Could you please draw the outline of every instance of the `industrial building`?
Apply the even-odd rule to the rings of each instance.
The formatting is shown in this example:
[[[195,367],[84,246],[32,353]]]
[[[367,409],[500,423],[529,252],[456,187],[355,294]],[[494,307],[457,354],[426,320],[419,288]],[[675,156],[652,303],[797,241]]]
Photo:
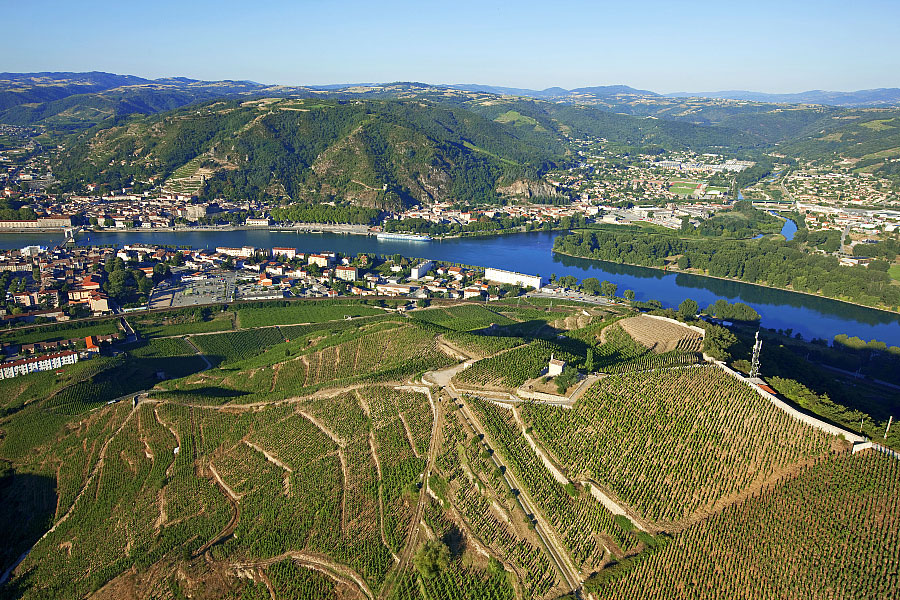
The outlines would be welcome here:
[[[516,285],[538,289],[542,288],[546,283],[545,279],[539,275],[529,275],[515,272],[492,268],[486,268],[485,273],[485,278],[489,281]]]

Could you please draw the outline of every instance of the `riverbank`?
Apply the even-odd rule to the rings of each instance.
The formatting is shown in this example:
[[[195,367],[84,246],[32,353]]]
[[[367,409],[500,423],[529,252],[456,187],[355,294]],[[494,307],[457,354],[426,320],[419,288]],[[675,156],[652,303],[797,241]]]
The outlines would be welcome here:
[[[572,254],[553,249],[553,253],[582,260],[617,265],[624,265],[655,270],[674,275],[683,274],[752,286],[770,290],[779,290],[821,299],[833,301],[868,309],[881,311],[893,315],[900,315],[900,311],[896,311],[883,305],[875,306],[866,305],[856,302],[788,288],[771,286],[767,284],[763,284],[745,281],[738,279],[715,276],[700,272],[689,270],[681,270],[677,266],[665,267],[650,266],[631,263],[618,263]]]

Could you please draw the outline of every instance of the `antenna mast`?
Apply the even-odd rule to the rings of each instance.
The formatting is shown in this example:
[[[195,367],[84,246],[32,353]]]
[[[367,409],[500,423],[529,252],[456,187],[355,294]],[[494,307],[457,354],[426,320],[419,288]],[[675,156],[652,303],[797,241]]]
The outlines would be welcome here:
[[[753,349],[751,370],[750,373],[750,378],[755,378],[759,376],[760,360],[760,356],[762,341],[759,336],[759,331],[757,331],[755,337],[755,343]]]

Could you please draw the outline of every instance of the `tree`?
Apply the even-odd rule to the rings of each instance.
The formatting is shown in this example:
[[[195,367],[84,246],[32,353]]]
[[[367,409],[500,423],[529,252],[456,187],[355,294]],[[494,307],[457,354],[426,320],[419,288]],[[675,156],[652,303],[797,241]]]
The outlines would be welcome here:
[[[152,279],[155,284],[168,278],[171,276],[171,272],[169,266],[164,263],[160,262],[155,265],[154,266]]]
[[[594,365],[594,353],[593,348],[588,348],[587,351],[586,360],[584,366],[586,372],[589,373],[593,371]]]
[[[695,318],[699,309],[698,303],[692,299],[687,298],[678,306],[678,314],[683,320],[687,320]]]
[[[612,283],[605,280],[601,282],[601,291],[602,295],[611,298],[615,296],[617,289],[617,284]]]
[[[635,294],[634,290],[626,289],[623,293],[623,297],[628,301],[630,302],[634,300]]]
[[[601,285],[599,279],[592,277],[588,277],[590,278],[585,278],[582,282],[582,288],[584,292],[592,295],[596,295],[600,294],[601,290]]]
[[[729,351],[732,346],[737,343],[737,339],[731,331],[723,327],[712,325],[707,325],[703,343],[703,351],[717,360],[726,361],[731,358]]]
[[[428,540],[417,552],[413,559],[414,564],[419,571],[422,577],[430,579],[448,567],[450,559],[450,555],[449,548],[442,542],[438,540]]]

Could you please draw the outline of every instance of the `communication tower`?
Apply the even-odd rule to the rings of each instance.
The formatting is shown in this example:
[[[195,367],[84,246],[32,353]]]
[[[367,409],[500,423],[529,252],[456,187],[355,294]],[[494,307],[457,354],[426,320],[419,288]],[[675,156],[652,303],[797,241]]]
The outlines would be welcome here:
[[[759,376],[760,360],[760,356],[762,341],[759,336],[759,331],[757,331],[755,337],[755,343],[753,349],[751,370],[750,373],[750,378],[755,378]]]

